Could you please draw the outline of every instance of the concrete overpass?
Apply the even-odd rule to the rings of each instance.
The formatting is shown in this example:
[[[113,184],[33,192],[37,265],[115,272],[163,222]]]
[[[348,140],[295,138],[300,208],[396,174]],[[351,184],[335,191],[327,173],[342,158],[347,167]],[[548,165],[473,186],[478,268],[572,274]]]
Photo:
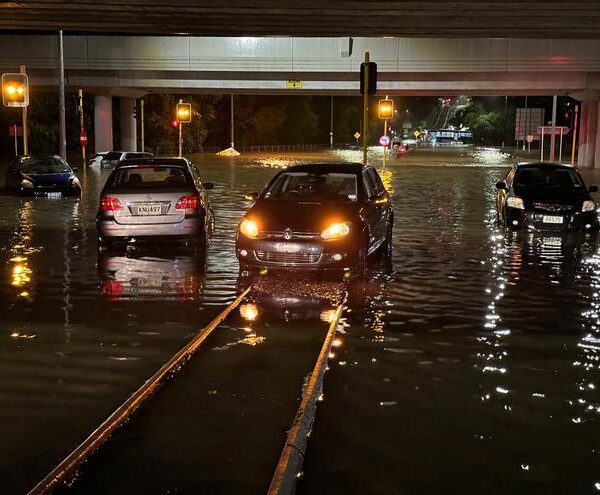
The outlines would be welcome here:
[[[65,37],[65,63],[67,88],[81,88],[96,95],[96,142],[102,145],[113,141],[109,132],[112,96],[122,97],[123,119],[131,120],[136,98],[150,92],[189,93],[259,93],[358,94],[358,71],[366,50],[378,64],[380,92],[395,95],[449,95],[453,94],[522,95],[571,95],[583,100],[582,116],[594,136],[588,138],[595,143],[598,126],[598,103],[600,92],[600,39],[550,39],[430,38],[264,37],[123,36],[71,35]],[[58,44],[56,35],[30,34],[0,35],[0,71],[13,71],[21,64],[27,64],[33,88],[52,89],[57,86]],[[584,163],[600,162],[600,146],[589,155],[584,140]],[[135,135],[125,137],[123,147],[135,147]],[[124,127],[136,131],[134,121]],[[582,140],[586,139],[586,130],[582,128]]]
[[[504,38],[597,38],[600,24],[600,4],[594,0],[565,1],[547,0],[430,0],[426,1],[398,0],[361,1],[355,0],[229,0],[225,2],[210,0],[108,0],[100,1],[78,0],[25,0],[0,2],[0,30],[30,31],[35,30],[79,32],[158,34],[180,34],[220,36],[338,36],[471,37]]]

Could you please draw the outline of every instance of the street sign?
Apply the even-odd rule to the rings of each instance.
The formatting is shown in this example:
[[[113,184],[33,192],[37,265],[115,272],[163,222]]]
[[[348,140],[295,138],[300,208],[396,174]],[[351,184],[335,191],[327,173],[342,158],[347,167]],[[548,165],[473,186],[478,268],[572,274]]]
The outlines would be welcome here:
[[[548,126],[538,126],[538,133],[546,135],[552,135],[552,134],[556,135],[567,134],[570,132],[570,128],[566,126],[554,126],[556,127]]]
[[[80,143],[83,147],[87,146],[88,140],[87,134],[85,130],[83,129],[82,128],[80,135]]]
[[[421,133],[417,130],[415,130],[413,134],[415,138],[418,138],[419,137]]]
[[[379,139],[379,144],[383,146],[387,146],[390,144],[390,140],[389,136],[385,135],[382,135]]]
[[[534,136],[530,134],[526,136],[526,142],[529,143],[533,142],[534,138]]]
[[[9,126],[9,136],[14,137],[15,135],[15,128],[16,130],[16,136],[22,136],[23,134],[23,128],[20,126],[16,126],[12,125],[14,126]]]
[[[16,73],[4,73],[2,76],[2,97],[4,106],[9,107],[27,107],[29,104],[29,98],[28,77],[26,74]]]
[[[412,128],[412,123],[410,122],[406,122],[402,124],[402,128],[408,130]]]
[[[358,140],[360,138],[361,134],[359,132],[355,132],[354,137],[354,138]]]
[[[299,89],[303,88],[303,81],[301,80],[287,80],[286,83],[286,88],[291,89]]]

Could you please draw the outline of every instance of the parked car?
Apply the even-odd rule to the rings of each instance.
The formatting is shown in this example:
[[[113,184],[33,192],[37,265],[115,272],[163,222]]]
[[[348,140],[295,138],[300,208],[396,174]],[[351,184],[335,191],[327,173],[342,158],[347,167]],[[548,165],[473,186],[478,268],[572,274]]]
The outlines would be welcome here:
[[[581,176],[572,166],[554,163],[518,163],[510,170],[505,178],[497,183],[497,219],[503,224],[512,228],[567,230],[596,230],[599,225],[596,209],[597,205],[589,194],[598,190],[596,186],[587,187]]]
[[[35,196],[59,198],[63,196],[81,196],[81,185],[75,174],[76,168],[72,168],[58,155],[40,155],[21,156],[13,160],[8,167],[6,179],[6,188],[14,190],[21,196]]]
[[[128,160],[140,158],[148,158],[154,156],[150,153],[146,152],[132,152],[114,151],[110,151],[102,158],[101,163],[101,168],[113,168],[124,160]]]
[[[364,273],[368,257],[379,249],[390,250],[392,237],[393,213],[390,197],[374,167],[351,163],[325,164],[305,164],[292,166],[278,173],[269,183],[261,194],[252,193],[246,197],[255,201],[238,226],[236,241],[236,252],[242,271],[254,268],[330,269]]]
[[[206,191],[215,187],[212,183],[202,183],[196,167],[184,158],[151,158],[124,161],[112,171],[101,193],[97,222],[100,246],[107,246],[119,241],[129,242],[166,240],[183,242],[204,247],[211,235],[214,228],[214,216]]]
[[[109,152],[99,152],[95,154],[88,160],[88,166],[100,166],[102,161],[104,158]]]

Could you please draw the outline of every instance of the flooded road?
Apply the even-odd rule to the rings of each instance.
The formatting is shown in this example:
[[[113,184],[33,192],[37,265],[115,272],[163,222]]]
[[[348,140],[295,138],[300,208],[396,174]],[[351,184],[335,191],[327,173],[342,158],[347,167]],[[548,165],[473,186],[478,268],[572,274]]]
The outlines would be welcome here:
[[[465,149],[411,153],[379,169],[387,189],[393,192],[395,215],[392,267],[374,264],[368,283],[350,285],[345,331],[332,359],[299,486],[299,493],[600,493],[600,329],[600,256],[596,237],[576,235],[507,234],[493,224],[495,184],[512,160],[492,149]],[[0,469],[2,493],[24,493],[43,477],[101,421],[196,332],[236,296],[238,268],[234,253],[234,227],[248,205],[242,193],[260,190],[278,168],[304,159],[319,160],[321,156],[243,156],[234,160],[205,157],[196,161],[204,180],[217,183],[211,194],[217,229],[205,261],[185,252],[162,250],[98,255],[94,222],[99,192],[109,173],[97,170],[79,171],[85,192],[81,200],[30,200],[0,196],[1,337],[0,342],[0,453],[5,461]],[[269,346],[240,334],[242,322],[206,349],[208,370],[200,387],[204,392],[218,389],[217,382],[231,388],[246,365],[255,373],[251,354],[263,345],[271,359],[318,342],[313,329],[294,322],[312,311],[309,304],[290,307],[289,296],[255,301],[256,322]],[[144,445],[123,462],[151,460],[158,471],[153,439],[167,443],[178,431],[170,424],[141,441],[142,432],[127,439]],[[145,493],[189,493],[196,485],[193,469],[180,470],[171,484],[153,484],[151,476],[141,481]],[[246,481],[238,464],[229,493],[265,493],[249,468]],[[202,438],[219,457],[228,445],[221,427],[202,427]],[[273,445],[284,445],[284,414],[268,442],[256,443],[255,455],[270,458]],[[195,432],[193,413],[180,414],[182,430]],[[101,487],[84,483],[79,493],[111,493],[111,486]],[[359,160],[358,152],[344,151],[325,158]],[[283,390],[284,375],[273,370],[273,390]],[[260,407],[246,401],[247,413],[258,423]],[[315,299],[305,284],[293,301]],[[291,404],[299,391],[296,377],[284,402]],[[320,322],[323,308],[318,304],[310,318]],[[240,416],[235,426],[243,433],[247,420]],[[171,398],[180,411],[186,408],[184,399]],[[121,486],[139,487],[138,475]],[[183,452],[191,466],[195,449]],[[234,400],[212,408],[238,407]],[[308,367],[309,355],[297,360]],[[600,181],[587,173],[588,184]]]

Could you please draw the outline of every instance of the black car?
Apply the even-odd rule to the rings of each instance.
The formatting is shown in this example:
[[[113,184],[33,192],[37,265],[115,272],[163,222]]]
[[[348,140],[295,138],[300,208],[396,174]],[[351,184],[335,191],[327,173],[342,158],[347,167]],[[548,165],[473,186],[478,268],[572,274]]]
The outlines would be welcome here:
[[[236,239],[236,252],[242,272],[256,267],[265,268],[332,269],[364,273],[367,257],[380,249],[390,250],[392,236],[393,210],[389,195],[375,169],[367,165],[351,163],[331,163],[327,164],[305,164],[288,167],[277,174],[260,194],[252,193],[246,197],[256,201],[243,218],[239,225]]]
[[[61,157],[53,155],[28,155],[15,158],[8,167],[6,181],[6,188],[17,191],[19,195],[26,196],[60,197],[65,196],[81,196],[81,185],[74,173],[77,169],[72,169]]]
[[[580,174],[572,166],[553,163],[518,163],[510,170],[506,178],[497,183],[497,217],[500,222],[511,228],[524,228],[544,230],[596,230],[599,226],[595,203],[589,194],[598,190],[595,185],[587,188]]]

